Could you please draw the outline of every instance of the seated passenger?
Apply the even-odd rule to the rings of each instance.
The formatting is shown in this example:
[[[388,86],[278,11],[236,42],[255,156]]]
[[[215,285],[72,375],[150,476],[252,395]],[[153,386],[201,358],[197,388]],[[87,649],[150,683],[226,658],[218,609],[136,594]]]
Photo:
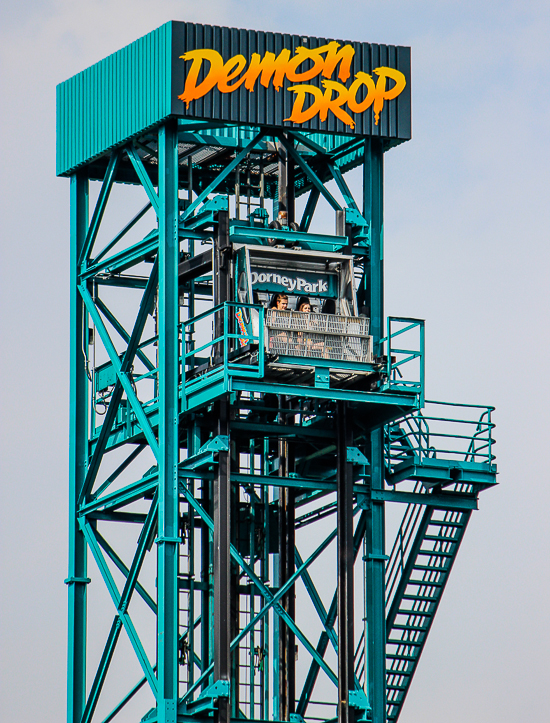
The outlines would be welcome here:
[[[277,292],[272,295],[269,306],[270,309],[282,310],[286,310],[288,307],[288,295],[283,292]]]
[[[288,297],[286,293],[282,292],[275,292],[270,301],[268,313],[271,317],[267,320],[272,324],[272,330],[269,337],[269,349],[278,353],[287,353],[289,338],[286,331],[273,332],[273,327],[285,327],[288,323],[288,314],[283,314],[279,315],[278,312],[288,311]]]
[[[310,301],[308,297],[302,296],[297,300],[296,310],[301,312],[310,313],[312,310]]]

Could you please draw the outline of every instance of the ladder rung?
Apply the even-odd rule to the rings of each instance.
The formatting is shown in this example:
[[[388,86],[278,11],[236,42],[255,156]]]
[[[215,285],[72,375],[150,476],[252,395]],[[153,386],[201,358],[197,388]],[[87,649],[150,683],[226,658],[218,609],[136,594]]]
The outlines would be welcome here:
[[[417,656],[400,655],[398,654],[387,653],[386,656],[387,659],[405,660],[408,661],[415,661],[418,659]]]
[[[445,536],[439,535],[426,535],[422,538],[425,540],[436,541],[447,542],[451,542],[455,543],[458,542],[458,538],[454,537]]]

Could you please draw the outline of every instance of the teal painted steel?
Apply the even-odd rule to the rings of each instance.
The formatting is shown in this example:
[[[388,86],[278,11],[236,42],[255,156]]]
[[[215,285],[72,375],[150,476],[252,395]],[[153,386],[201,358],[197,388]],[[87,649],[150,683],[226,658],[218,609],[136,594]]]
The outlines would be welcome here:
[[[232,709],[257,722],[288,720],[299,723],[316,720],[346,723],[397,721],[471,512],[477,508],[479,492],[496,484],[492,408],[424,402],[424,320],[385,316],[383,305],[383,154],[388,145],[385,140],[287,131],[169,118],[128,145],[124,132],[140,119],[129,112],[116,147],[71,177],[71,431],[68,711],[69,723],[95,723],[107,682],[118,691],[118,702],[102,722],[114,721],[139,691],[150,694],[140,713],[144,723],[198,723],[211,713],[223,723]],[[86,654],[86,556],[89,549],[114,608],[104,628],[104,648],[94,667]],[[274,141],[287,148],[296,194],[310,192],[300,230],[281,220],[272,225],[265,200],[271,194],[280,210]],[[102,249],[97,241],[114,182],[140,183],[149,200]],[[340,614],[339,630],[349,650],[336,633],[338,590],[327,608],[318,587],[332,580],[353,600],[354,565],[362,565],[365,625],[355,646],[351,605]],[[328,306],[300,320],[296,297],[279,275],[282,257],[312,288],[312,303]],[[118,689],[116,648],[125,635],[140,667],[140,676],[128,689]],[[347,342],[358,333],[373,342],[374,354],[358,358],[327,341],[346,317]],[[320,196],[335,210],[336,235],[307,233]],[[385,507],[392,502],[405,506],[402,524],[389,557],[385,548]],[[293,327],[276,326],[270,306],[284,287],[290,292]],[[354,199],[341,173],[354,164],[363,164],[362,198]],[[307,635],[292,602],[299,581],[311,603]],[[133,529],[136,542],[131,556],[109,534],[116,526]],[[292,701],[287,692],[295,685],[294,640],[298,643],[305,676]],[[214,553],[223,520],[229,521],[226,567]],[[102,182],[98,200],[88,219],[88,178]],[[143,218],[151,223],[142,237],[126,244],[126,234]],[[273,272],[254,283],[251,268],[260,256]],[[215,611],[230,611],[231,624],[214,636]],[[158,47],[120,51],[127,60],[165,51]],[[270,334],[297,335],[277,355]],[[138,598],[153,622],[145,634],[138,623]],[[323,351],[314,346],[314,324],[326,323]],[[141,574],[149,555],[156,558],[155,583]],[[345,491],[348,501],[336,531],[331,520]],[[337,543],[340,572],[335,578],[330,551]],[[340,196],[328,195],[324,184],[334,177]],[[430,594],[419,593],[412,584],[419,574]],[[308,539],[320,539],[315,550],[300,554]],[[249,173],[270,162],[272,176]],[[249,186],[247,201],[227,197]],[[321,287],[319,269],[335,282]],[[214,492],[224,478],[225,502]],[[220,664],[221,637],[229,659]],[[245,203],[247,214],[228,215]],[[93,672],[87,688],[86,665]]]
[[[158,548],[158,583],[159,604],[157,630],[158,680],[159,684],[157,706],[159,723],[176,723],[178,692],[178,664],[177,647],[178,627],[177,580],[179,543],[179,513],[178,466],[179,457],[178,434],[178,376],[179,360],[178,337],[178,189],[177,136],[176,123],[172,121],[159,129],[159,155],[160,173],[159,196],[159,279],[158,294],[159,316],[159,338],[162,342],[159,347],[159,422],[158,437],[160,454],[159,459],[159,485]]]
[[[171,113],[171,22],[162,26],[57,86],[57,154],[56,167],[58,175],[66,175],[117,145],[156,124]]]
[[[210,48],[221,54],[227,62],[231,56],[245,54],[247,61],[252,53],[281,52],[285,46],[293,54],[301,43],[311,50],[331,42],[323,38],[293,36],[171,21],[57,86],[57,175],[68,175],[77,168],[161,122],[172,114],[196,124],[196,119],[273,128],[294,128],[329,150],[354,135],[361,137],[369,135],[383,139],[387,148],[410,139],[410,48],[338,41],[341,46],[353,48],[350,82],[340,84],[346,93],[356,72],[372,73],[376,66],[398,68],[406,79],[404,90],[394,99],[387,99],[376,125],[371,105],[363,112],[354,112],[354,125],[347,126],[331,111],[323,122],[317,117],[297,124],[286,122],[285,115],[290,117],[294,96],[287,89],[294,86],[286,77],[281,91],[259,85],[252,93],[241,84],[232,85],[237,90],[221,93],[215,88],[204,97],[192,102],[189,110],[179,98],[183,90],[187,63],[182,56],[191,49]],[[360,162],[357,150],[351,150],[336,162],[345,170]],[[220,137],[235,138],[233,128],[219,130]],[[306,86],[316,85],[321,93],[320,78],[313,78]],[[237,135],[243,141],[251,132],[243,129]]]
[[[78,504],[86,479],[88,425],[85,410],[88,405],[87,358],[88,345],[86,317],[83,304],[78,292],[78,259],[84,246],[88,224],[88,182],[85,176],[76,173],[71,179],[71,238],[70,242],[71,274],[70,310],[71,318],[70,363],[70,417],[69,428],[70,450],[69,467],[70,471],[69,486],[69,559],[67,583],[68,587],[68,658],[67,723],[79,723],[85,707],[86,684],[87,595],[86,588],[90,581],[87,575],[87,552],[85,540],[77,521]]]

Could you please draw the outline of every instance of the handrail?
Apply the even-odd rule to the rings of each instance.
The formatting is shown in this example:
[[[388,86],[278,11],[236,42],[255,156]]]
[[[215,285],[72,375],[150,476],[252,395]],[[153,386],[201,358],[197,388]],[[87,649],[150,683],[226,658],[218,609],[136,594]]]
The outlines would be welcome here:
[[[419,410],[414,411],[395,424],[387,428],[385,448],[387,465],[391,467],[409,458],[413,455],[420,459],[425,458],[450,458],[457,461],[491,464],[495,457],[492,451],[494,440],[492,432],[495,426],[491,419],[491,414],[494,408],[477,405],[454,404],[426,401],[427,408],[433,404],[464,409],[482,410],[480,415],[470,419],[465,416],[433,416]],[[453,440],[456,444],[450,444],[444,440]],[[396,438],[396,428],[400,429],[398,438]]]
[[[264,320],[265,310],[262,305],[230,301],[226,301],[181,323],[181,341],[182,347],[181,360],[183,367],[187,366],[188,360],[193,359],[200,353],[208,349],[214,350],[217,345],[221,345],[221,364],[213,364],[199,379],[210,378],[214,375],[233,376],[253,376],[257,378],[263,377],[265,361],[264,338]],[[195,325],[199,322],[213,316],[223,313],[223,334],[210,339],[200,346],[189,350],[185,348],[188,342],[185,337],[187,328]],[[232,309],[249,309],[258,311],[259,319],[259,335],[254,335],[253,331],[238,329],[234,331],[230,330],[229,321]],[[238,360],[231,359],[230,355],[233,351],[237,351],[250,343],[258,344],[258,351],[257,364],[246,363]],[[184,390],[186,385],[197,382],[196,379],[183,384]]]
[[[418,392],[420,397],[420,407],[424,406],[425,354],[425,324],[424,320],[408,317],[398,317],[388,316],[386,322],[386,336],[380,339],[381,348],[387,344],[386,364],[387,388],[391,389],[412,389]],[[392,346],[392,340],[401,335],[418,328],[419,336],[418,349],[406,349]],[[419,375],[417,380],[405,380],[399,368],[416,359],[419,359]],[[392,331],[392,324],[406,324],[404,326]]]

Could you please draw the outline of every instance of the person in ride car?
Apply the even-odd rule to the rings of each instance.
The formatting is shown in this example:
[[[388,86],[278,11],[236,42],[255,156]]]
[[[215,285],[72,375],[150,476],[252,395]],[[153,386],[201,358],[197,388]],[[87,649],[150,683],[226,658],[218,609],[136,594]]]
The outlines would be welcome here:
[[[301,312],[310,313],[312,310],[310,301],[308,297],[304,296],[299,298],[296,306],[296,310]]]

